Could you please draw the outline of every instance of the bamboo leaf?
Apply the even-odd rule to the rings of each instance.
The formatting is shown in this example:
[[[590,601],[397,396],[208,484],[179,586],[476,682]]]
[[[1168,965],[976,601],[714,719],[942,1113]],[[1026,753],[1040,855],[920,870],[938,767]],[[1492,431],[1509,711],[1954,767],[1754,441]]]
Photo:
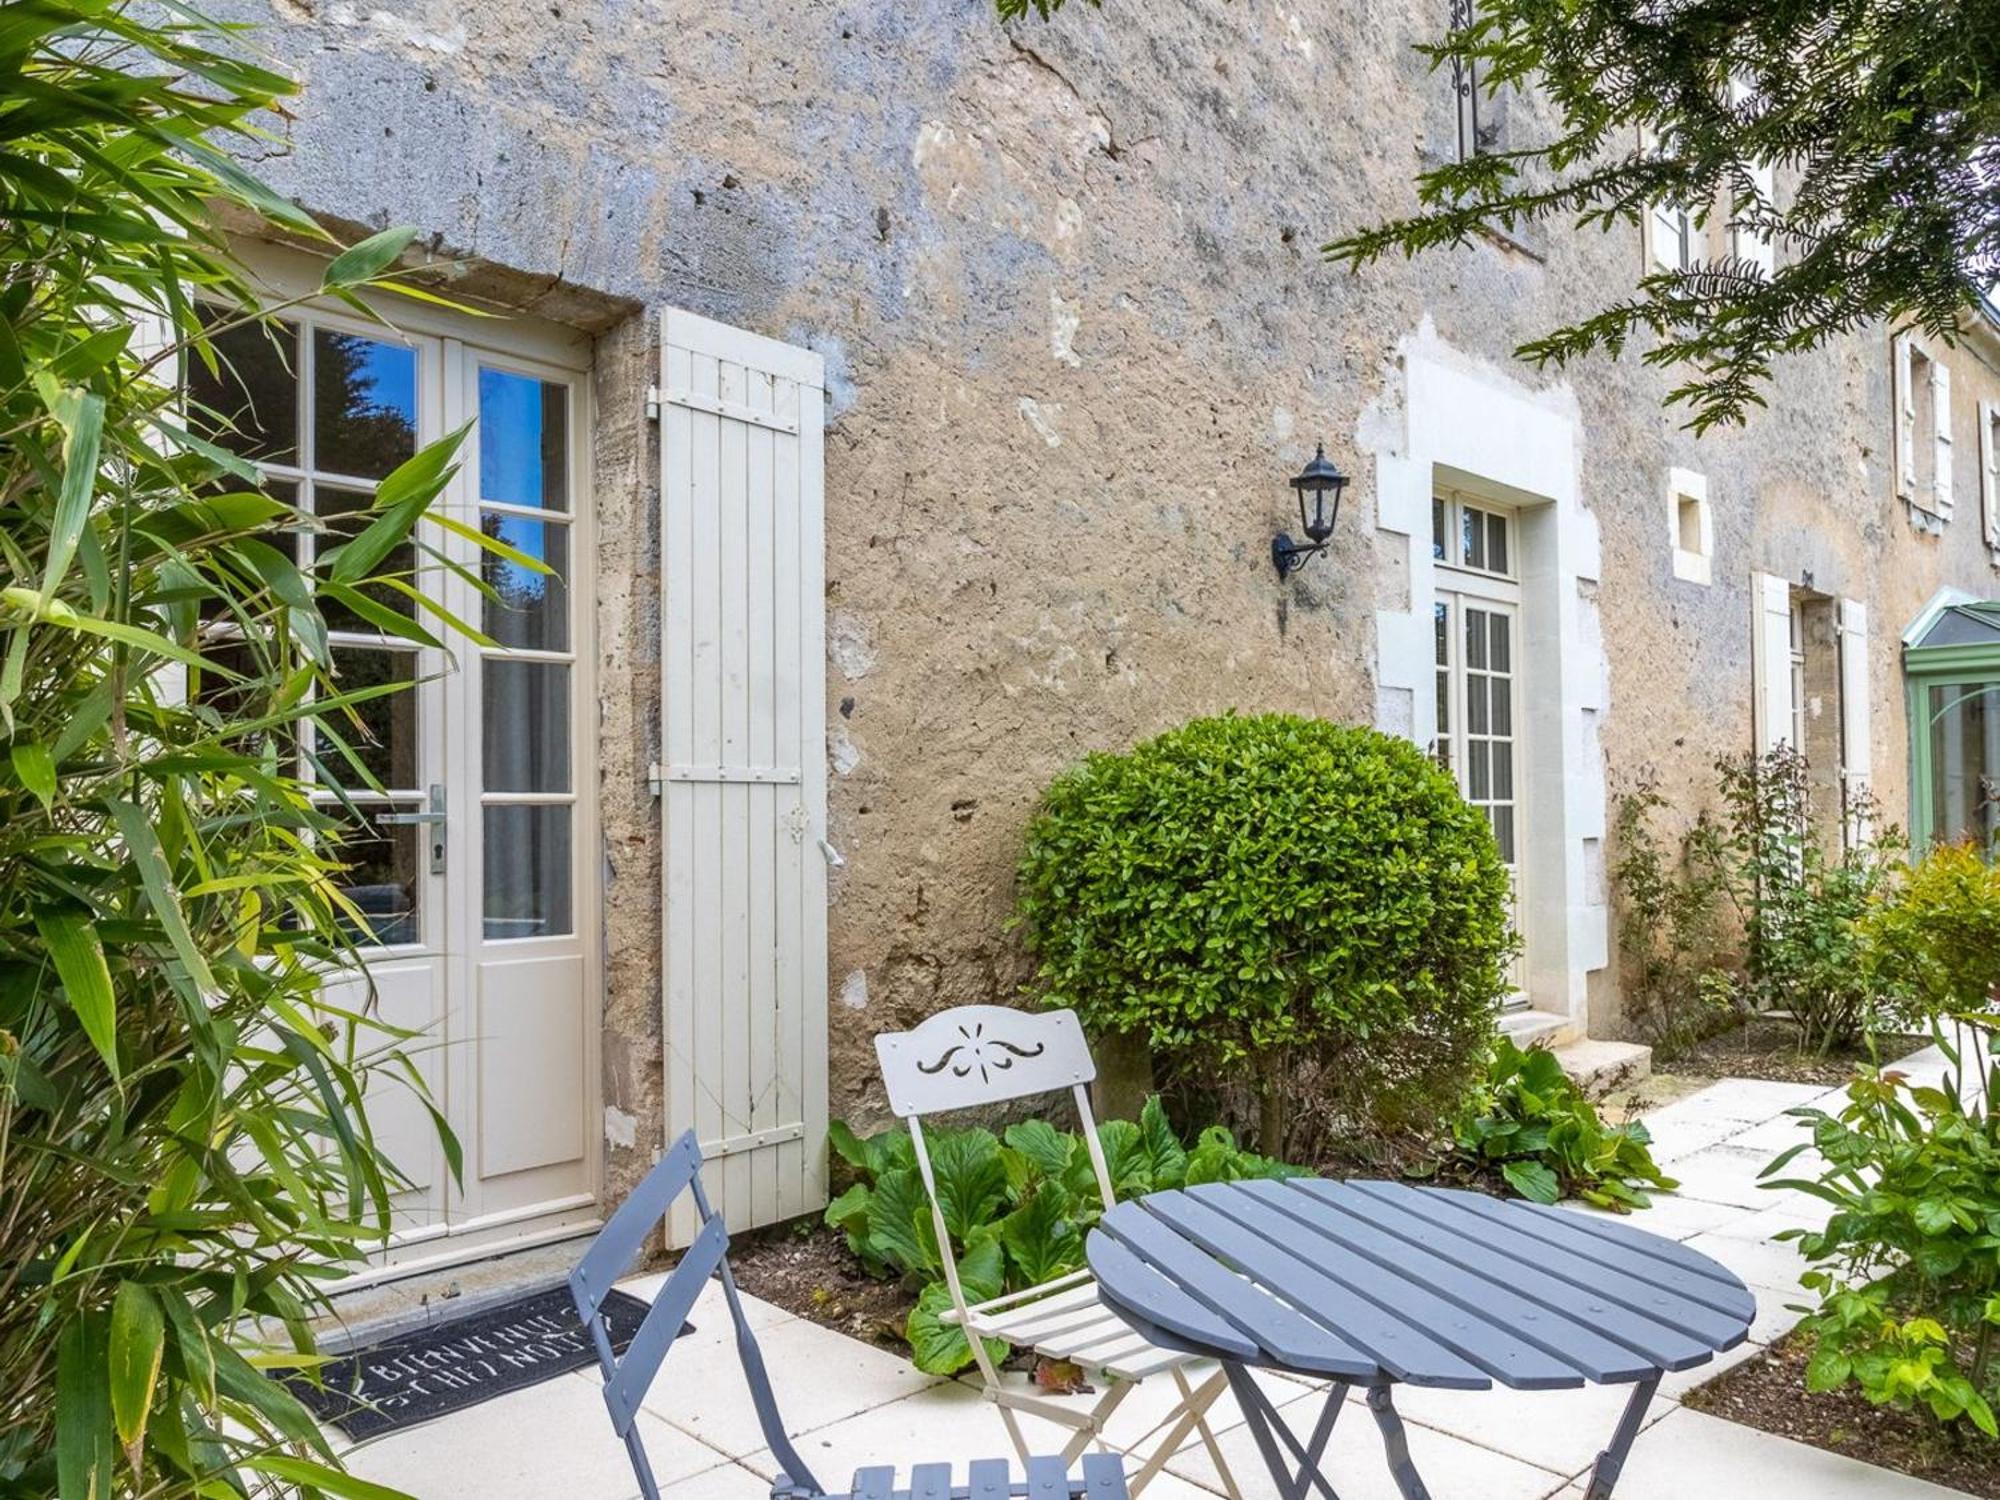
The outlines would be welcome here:
[[[15,773],[23,786],[41,802],[45,809],[53,805],[57,787],[55,761],[48,748],[39,742],[16,742],[10,748],[10,757]]]
[[[97,930],[88,915],[74,908],[46,908],[36,913],[35,922],[74,1014],[115,1078],[119,1075],[116,1029],[116,1002],[107,963]]]
[[[144,1436],[165,1349],[165,1319],[159,1302],[143,1284],[123,1280],[115,1293],[110,1320],[108,1357],[109,1391],[115,1431],[128,1450],[136,1450]],[[143,1472],[143,1456],[133,1451],[131,1462],[135,1472]]]
[[[161,925],[199,999],[201,994],[215,989],[215,982],[207,963],[195,943],[153,826],[140,807],[121,799],[110,799],[107,804],[139,875],[147,901]]]
[[[94,393],[72,390],[57,403],[54,413],[65,434],[62,452],[64,466],[40,589],[43,601],[52,600],[69,567],[95,495],[105,409],[104,399]]]
[[[58,1334],[55,1425],[59,1500],[111,1500],[116,1449],[108,1387],[104,1378],[105,1341],[102,1314],[80,1313],[67,1322]]]
[[[417,231],[414,226],[402,226],[383,230],[357,243],[334,258],[326,267],[322,280],[322,291],[358,286],[373,280],[394,263],[415,238]]]

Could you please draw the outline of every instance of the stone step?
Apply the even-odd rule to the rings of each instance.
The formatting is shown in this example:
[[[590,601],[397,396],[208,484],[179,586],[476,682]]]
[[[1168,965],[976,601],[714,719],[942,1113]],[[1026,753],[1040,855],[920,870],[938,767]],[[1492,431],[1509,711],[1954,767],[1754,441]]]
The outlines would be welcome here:
[[[1640,1043],[1580,1038],[1555,1047],[1554,1052],[1566,1072],[1593,1099],[1603,1099],[1617,1091],[1630,1088],[1649,1076],[1652,1068],[1652,1048]]]

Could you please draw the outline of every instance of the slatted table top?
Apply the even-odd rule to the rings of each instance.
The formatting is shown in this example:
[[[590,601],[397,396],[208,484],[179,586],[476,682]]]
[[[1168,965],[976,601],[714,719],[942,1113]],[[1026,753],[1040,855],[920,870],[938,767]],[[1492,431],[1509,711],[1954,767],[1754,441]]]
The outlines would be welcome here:
[[[1707,1255],[1605,1216],[1394,1182],[1304,1179],[1200,1185],[1120,1203],[1089,1234],[1085,1253],[1105,1301],[1156,1342],[1224,1359],[1365,1383],[1392,1381],[1435,1387],[1545,1389],[1638,1381],[1700,1364],[1743,1340],[1757,1308],[1743,1282]]]

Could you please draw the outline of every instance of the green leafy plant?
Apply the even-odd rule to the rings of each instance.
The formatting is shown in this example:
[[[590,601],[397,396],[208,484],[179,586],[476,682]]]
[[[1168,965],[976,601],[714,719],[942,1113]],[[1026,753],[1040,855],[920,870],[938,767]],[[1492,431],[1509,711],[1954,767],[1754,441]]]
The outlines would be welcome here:
[[[1781,1154],[1765,1171],[1767,1185],[1812,1194],[1834,1209],[1824,1229],[1785,1231],[1778,1239],[1795,1239],[1813,1266],[1800,1281],[1820,1299],[1800,1327],[1817,1342],[1807,1377],[1816,1390],[1854,1382],[1871,1401],[1907,1407],[1920,1403],[1947,1426],[1964,1421],[1993,1437],[2000,1381],[2000,1126],[1991,1107],[2000,1094],[2000,1064],[1983,1061],[1980,1048],[1962,1045],[1968,1033],[1996,1034],[1990,1017],[1964,1021],[1956,1041],[1940,1027],[1936,1033],[1952,1069],[1938,1084],[1916,1084],[1899,1071],[1878,1071],[1849,1085],[1847,1106],[1836,1116],[1811,1107],[1789,1111],[1811,1129],[1811,1137]],[[1779,1175],[1810,1147],[1823,1164],[1813,1179]]]
[[[1972,1014],[1989,1009],[2000,991],[2000,869],[1969,842],[1933,845],[1865,917],[1863,929],[1871,973],[1882,989],[1914,997],[1917,1009],[1928,1015]]]
[[[1082,1267],[1084,1235],[1103,1213],[1102,1199],[1085,1139],[1039,1118],[1010,1124],[1000,1136],[983,1127],[926,1131],[938,1195],[966,1300],[973,1304],[1044,1283]],[[845,1232],[848,1247],[873,1275],[906,1277],[922,1286],[904,1329],[917,1367],[930,1373],[953,1374],[974,1358],[963,1330],[945,1319],[953,1310],[932,1218],[908,1132],[898,1126],[863,1139],[837,1120],[828,1132],[832,1149],[852,1170],[856,1180],[826,1209],[826,1223]],[[1139,1121],[1104,1121],[1097,1136],[1116,1198],[1209,1182],[1299,1175],[1299,1170],[1238,1148],[1229,1130],[1210,1125],[1190,1147],[1182,1144],[1156,1096],[1147,1100]],[[988,1353],[997,1361],[1008,1354],[1004,1341],[988,1340]]]
[[[1706,981],[1725,957],[1720,918],[1723,890],[1715,827],[1705,816],[1697,819],[1671,854],[1653,825],[1667,803],[1653,780],[1644,778],[1620,801],[1613,828],[1618,855],[1613,871],[1619,912],[1618,935],[1623,962],[1621,992],[1625,1013],[1663,1058],[1672,1058],[1725,1027],[1738,1014],[1726,987]]]
[[[1121,754],[1094,754],[1051,784],[1031,825],[1019,877],[1018,919],[1036,963],[1034,990],[1046,1005],[1074,1007],[1092,1032],[1141,1037],[1185,1073],[1255,1093],[1261,1150],[1284,1154],[1294,1063],[1313,1061],[1328,1104],[1363,1131],[1435,1117],[1455,1105],[1483,1060],[1512,947],[1507,918],[1507,880],[1484,815],[1464,802],[1450,776],[1408,742],[1373,730],[1283,714],[1200,718]]]
[[[1678,1184],[1663,1174],[1650,1155],[1650,1135],[1640,1121],[1608,1126],[1582,1089],[1566,1075],[1554,1053],[1542,1048],[1523,1049],[1504,1036],[1497,1040],[1484,1081],[1453,1124],[1454,1165],[1460,1172],[1498,1176],[1523,1198],[1554,1204],[1567,1194],[1621,1213],[1650,1205],[1647,1188],[1671,1190]]]
[[[1741,920],[1746,940],[1745,1000],[1758,1010],[1783,1012],[1796,1028],[1801,1049],[1819,1055],[1859,1047],[1878,1033],[1911,1025],[1902,994],[1887,988],[1868,961],[1868,945],[1861,925],[1888,887],[1895,866],[1888,854],[1900,837],[1894,828],[1829,849],[1815,833],[1805,758],[1783,744],[1762,756],[1725,759],[1717,763],[1725,812],[1719,836],[1709,848],[1719,882]]]
[[[391,690],[342,676],[318,604],[408,590],[414,613],[374,609],[383,630],[434,647],[418,588],[385,562],[404,548],[453,473],[456,437],[419,453],[383,480],[363,514],[301,570],[286,544],[315,520],[264,492],[221,421],[182,397],[189,362],[216,368],[215,333],[265,317],[229,255],[218,212],[267,217],[295,235],[323,237],[310,219],[248,178],[224,149],[260,139],[256,117],[281,109],[290,83],[228,51],[228,35],[179,6],[128,7],[113,0],[24,0],[0,12],[0,166],[9,199],[0,230],[0,804],[0,1490],[70,1500],[264,1494],[385,1494],[345,1475],[306,1410],[274,1375],[315,1365],[309,1322],[323,1287],[383,1241],[398,1177],[372,1137],[363,1101],[373,1079],[423,1090],[395,1032],[322,990],[330,971],[352,972],[367,920],[342,892],[340,843],[351,814],[327,788],[372,788],[360,707]],[[321,293],[365,311],[359,289],[389,268],[412,235],[388,230],[330,259]],[[449,565],[419,540],[420,567]]]

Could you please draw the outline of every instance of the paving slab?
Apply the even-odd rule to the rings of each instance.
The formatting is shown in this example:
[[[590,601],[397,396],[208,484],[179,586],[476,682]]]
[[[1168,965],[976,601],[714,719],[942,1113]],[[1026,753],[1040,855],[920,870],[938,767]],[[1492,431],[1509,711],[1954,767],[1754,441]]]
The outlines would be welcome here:
[[[1816,1500],[1963,1500],[1963,1492],[1929,1483],[1682,1407],[1641,1434],[1615,1492],[1618,1500]]]
[[[483,1500],[543,1500],[552,1495],[576,1496],[580,1500],[626,1500],[639,1490],[624,1444],[613,1434],[595,1373],[558,1376],[427,1423],[357,1445],[345,1456],[350,1469],[360,1477],[401,1490],[421,1500],[456,1500],[471,1495]],[[661,1420],[641,1414],[640,1427],[650,1459],[662,1483],[690,1477],[727,1462],[726,1456]]]
[[[1540,1500],[1561,1486],[1566,1476],[1410,1420],[1405,1423],[1412,1460],[1432,1493],[1440,1497],[1477,1496],[1481,1500]],[[1384,1461],[1380,1432],[1358,1396],[1352,1396],[1339,1419],[1328,1448],[1324,1470],[1342,1500],[1402,1500]],[[1223,1435],[1218,1443],[1248,1500],[1267,1500],[1274,1488],[1250,1428],[1243,1425]],[[1224,1493],[1215,1467],[1205,1451],[1194,1450],[1170,1462],[1168,1470],[1214,1494]],[[1306,1437],[1322,1408],[1322,1397],[1312,1392],[1280,1408],[1295,1431]]]
[[[1488,1391],[1458,1391],[1418,1388],[1398,1388],[1395,1404],[1405,1419],[1565,1476],[1588,1466],[1611,1437],[1632,1393],[1630,1386],[1588,1386],[1580,1389],[1531,1392],[1498,1388]],[[1659,1421],[1673,1409],[1673,1401],[1656,1397],[1648,1409],[1647,1424]],[[1358,1408],[1342,1417],[1373,1425],[1365,1410]]]
[[[779,1407],[795,1436],[934,1387],[956,1387],[956,1383],[917,1371],[905,1353],[878,1348],[804,1319],[792,1318],[756,1333],[776,1393]],[[732,1340],[713,1339],[687,1348],[676,1342],[643,1404],[644,1408],[720,1451],[722,1456],[739,1459],[764,1449],[765,1443]],[[987,1416],[998,1429],[998,1419],[988,1410]]]
[[[1721,1145],[1709,1147],[1672,1163],[1666,1170],[1680,1182],[1676,1191],[1680,1197],[1757,1211],[1774,1205],[1776,1190],[1765,1185],[1761,1175],[1772,1161],[1772,1153]],[[1785,1175],[1810,1176],[1816,1168],[1804,1155],[1789,1166]]]

